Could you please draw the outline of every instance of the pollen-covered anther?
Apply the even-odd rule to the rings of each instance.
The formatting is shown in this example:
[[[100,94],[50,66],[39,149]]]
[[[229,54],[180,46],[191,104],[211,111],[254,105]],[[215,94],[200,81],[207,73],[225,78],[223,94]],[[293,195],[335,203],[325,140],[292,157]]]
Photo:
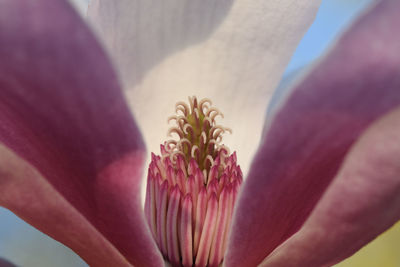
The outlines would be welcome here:
[[[191,97],[188,104],[181,102],[176,103],[176,112],[181,114],[169,117],[168,121],[175,121],[176,125],[169,130],[168,134],[176,133],[180,139],[166,141],[161,147],[161,156],[152,155],[148,173],[145,207],[145,214],[154,239],[165,258],[174,266],[219,266],[223,260],[235,202],[242,180],[242,173],[240,167],[237,163],[236,153],[231,154],[228,148],[220,143],[225,132],[232,132],[227,128],[216,124],[215,118],[219,115],[223,117],[219,110],[211,106],[211,100],[203,99],[198,102],[195,97]]]

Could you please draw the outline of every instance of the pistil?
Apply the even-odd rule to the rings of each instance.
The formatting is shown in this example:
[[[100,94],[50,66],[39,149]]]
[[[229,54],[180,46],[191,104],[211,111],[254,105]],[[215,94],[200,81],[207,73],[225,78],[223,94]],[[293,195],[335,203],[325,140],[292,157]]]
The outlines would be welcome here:
[[[189,99],[189,105],[180,101],[176,105],[176,115],[170,117],[168,121],[174,120],[176,125],[168,131],[169,136],[174,133],[180,138],[176,140],[169,140],[160,146],[161,156],[153,154],[148,173],[145,207],[145,214],[152,234],[162,254],[174,266],[219,266],[223,260],[235,201],[242,181],[242,173],[240,167],[237,163],[236,153],[231,154],[228,148],[221,143],[223,133],[232,131],[216,123],[216,116],[224,117],[217,108],[211,106],[210,99],[204,99],[198,102],[195,96]]]

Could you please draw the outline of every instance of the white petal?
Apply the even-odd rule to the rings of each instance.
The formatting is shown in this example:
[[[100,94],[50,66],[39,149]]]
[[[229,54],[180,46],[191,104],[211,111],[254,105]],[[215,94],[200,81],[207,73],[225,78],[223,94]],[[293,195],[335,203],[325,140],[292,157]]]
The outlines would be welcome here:
[[[77,10],[82,16],[86,16],[87,11],[89,2],[91,0],[69,0],[69,1]]]
[[[149,149],[158,152],[160,143],[164,141],[168,127],[165,119],[173,113],[175,103],[192,95],[211,98],[216,106],[226,115],[222,124],[233,129],[233,134],[225,139],[225,143],[233,150],[238,150],[239,161],[246,172],[260,139],[267,104],[295,48],[313,19],[321,0],[238,0],[234,1],[220,0],[142,0],[92,0],[88,13],[100,36],[105,42],[120,72],[127,96]]]

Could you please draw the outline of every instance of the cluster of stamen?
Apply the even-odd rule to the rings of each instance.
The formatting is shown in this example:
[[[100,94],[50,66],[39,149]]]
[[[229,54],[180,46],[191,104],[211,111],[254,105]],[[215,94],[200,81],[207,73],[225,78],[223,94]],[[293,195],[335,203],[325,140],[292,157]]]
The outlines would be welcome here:
[[[189,98],[190,106],[183,102],[177,102],[176,107],[177,115],[170,117],[168,121],[175,120],[177,126],[170,128],[168,134],[177,133],[179,140],[170,140],[161,145],[161,156],[152,155],[148,173],[145,207],[145,213],[150,228],[160,250],[166,259],[174,266],[218,266],[222,261],[226,246],[234,205],[239,188],[242,182],[242,173],[240,168],[237,164],[236,153],[230,154],[229,149],[221,144],[222,134],[230,129],[217,125],[215,120],[218,115],[224,117],[218,109],[211,107],[210,99],[203,99],[199,103],[195,97]]]

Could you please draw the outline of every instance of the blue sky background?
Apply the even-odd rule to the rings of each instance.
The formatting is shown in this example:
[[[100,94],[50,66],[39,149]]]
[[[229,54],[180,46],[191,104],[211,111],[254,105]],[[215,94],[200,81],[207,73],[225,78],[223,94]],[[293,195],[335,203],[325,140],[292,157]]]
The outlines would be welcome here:
[[[287,73],[288,73],[306,65],[311,61],[320,56],[329,45],[346,27],[360,12],[371,3],[374,2],[371,0],[322,0],[322,2],[315,21],[299,45],[290,63],[287,68]]]
[[[26,267],[56,267],[87,266],[82,260],[71,251],[59,243],[44,235],[25,223],[6,209],[0,208],[0,256],[10,260],[19,266]],[[355,17],[362,10],[374,0],[323,0],[319,11],[316,20],[298,47],[286,71],[286,76],[303,67],[319,57],[338,35]],[[75,0],[76,3],[85,4],[89,0]]]

